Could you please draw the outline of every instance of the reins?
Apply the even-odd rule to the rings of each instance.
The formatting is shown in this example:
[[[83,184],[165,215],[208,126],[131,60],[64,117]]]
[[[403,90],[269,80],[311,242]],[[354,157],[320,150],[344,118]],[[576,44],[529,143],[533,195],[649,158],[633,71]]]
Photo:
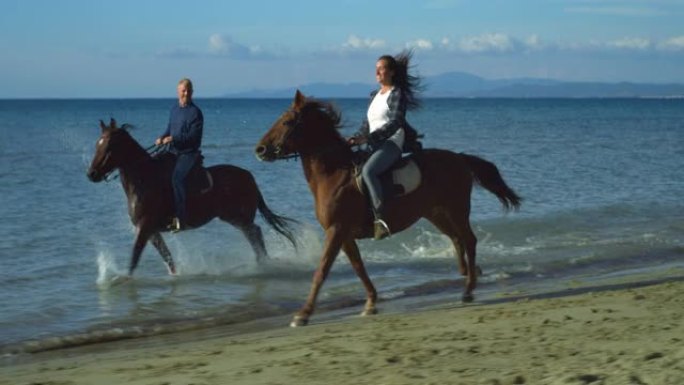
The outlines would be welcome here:
[[[166,143],[161,145],[153,144],[144,149],[152,158],[160,154],[168,151],[170,144]],[[104,175],[104,181],[107,182],[113,181],[119,178],[119,173],[116,174],[110,177],[111,173],[112,174],[119,169],[117,168],[109,172]]]
[[[297,130],[301,124],[301,111],[291,110],[294,116],[293,120],[285,123],[288,127],[288,131],[283,136],[278,146],[275,146],[275,153],[278,160],[284,160],[288,161],[292,159],[296,160],[302,156],[298,151],[287,155],[280,155],[283,145]],[[335,152],[340,150],[340,146],[334,143],[333,145],[329,145],[322,148],[315,148],[314,154],[322,155]],[[360,147],[362,145],[352,145],[351,147]]]
[[[337,145],[330,145],[321,148],[317,148],[313,153],[319,155],[323,155],[333,153],[341,150],[341,147]],[[302,156],[299,152],[294,152],[287,155],[277,155],[277,160],[284,160],[288,161],[292,159],[296,160]],[[357,147],[360,149],[356,151],[365,151],[361,149],[361,145],[356,145],[356,144],[349,147]],[[278,153],[276,150],[276,154]]]

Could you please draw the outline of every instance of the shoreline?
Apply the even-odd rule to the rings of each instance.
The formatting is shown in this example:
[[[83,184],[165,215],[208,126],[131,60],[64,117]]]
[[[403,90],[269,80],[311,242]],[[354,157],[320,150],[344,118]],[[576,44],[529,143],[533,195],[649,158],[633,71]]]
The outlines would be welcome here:
[[[480,283],[476,295],[476,301],[470,305],[459,302],[459,294],[463,289],[463,279],[441,279],[407,288],[400,294],[379,292],[379,311],[384,314],[401,314],[425,310],[448,304],[458,306],[477,306],[528,299],[561,297],[592,291],[601,291],[647,285],[684,278],[684,269],[679,268],[678,264],[668,264],[645,270],[626,270],[614,275],[604,273],[524,280],[519,278]],[[214,334],[220,336],[234,335],[276,329],[288,324],[297,307],[292,307],[289,311],[282,309],[269,315],[244,309],[242,315],[235,317],[234,312],[209,314],[196,318],[180,318],[176,320],[153,320],[136,324],[111,325],[107,327],[93,328],[84,332],[50,336],[0,345],[0,368],[9,363],[30,361],[34,356],[53,351],[76,351],[80,348],[123,341],[160,339],[165,340],[174,340],[185,334]],[[312,319],[313,323],[335,321],[357,315],[364,303],[362,296],[344,296],[318,303],[317,310]]]
[[[0,368],[0,384],[82,384],[105,383],[148,384],[251,384],[328,383],[335,377],[335,383],[404,384],[426,383],[501,384],[684,384],[684,275],[667,277],[645,277],[618,282],[589,285],[537,294],[504,295],[467,306],[433,298],[403,305],[403,311],[388,305],[386,311],[375,316],[357,317],[357,308],[318,314],[309,326],[293,329],[285,327],[290,315],[257,322],[152,337],[98,344],[41,353]]]

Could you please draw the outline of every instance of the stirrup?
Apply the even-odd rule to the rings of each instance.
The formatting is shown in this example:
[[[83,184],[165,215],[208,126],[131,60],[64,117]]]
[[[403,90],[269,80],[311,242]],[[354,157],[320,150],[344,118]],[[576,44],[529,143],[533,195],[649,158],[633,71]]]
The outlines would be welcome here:
[[[380,240],[387,237],[391,235],[390,229],[385,221],[379,218],[374,221],[374,239],[376,240]]]
[[[169,230],[173,233],[176,233],[182,230],[182,227],[179,218],[175,217],[173,217],[171,224],[166,228]]]

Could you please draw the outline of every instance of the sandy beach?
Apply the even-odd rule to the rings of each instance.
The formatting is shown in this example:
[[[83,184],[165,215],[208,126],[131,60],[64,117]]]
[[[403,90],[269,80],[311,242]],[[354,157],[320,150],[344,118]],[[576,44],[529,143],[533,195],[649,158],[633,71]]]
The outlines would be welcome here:
[[[27,361],[0,367],[0,384],[138,384],[142,385],[211,384],[527,384],[596,384],[675,385],[684,384],[684,281],[681,277],[662,281],[640,282],[558,295],[517,298],[467,306],[453,303],[404,314],[381,314],[367,317],[349,316],[315,322],[309,326],[295,329],[284,327],[235,335],[213,335],[197,332],[173,338],[163,336],[148,340],[126,341],[39,354]]]

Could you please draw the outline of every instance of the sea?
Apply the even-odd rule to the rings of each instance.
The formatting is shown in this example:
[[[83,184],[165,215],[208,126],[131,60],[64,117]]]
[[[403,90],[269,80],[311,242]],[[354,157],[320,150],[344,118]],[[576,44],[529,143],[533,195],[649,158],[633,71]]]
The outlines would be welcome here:
[[[132,124],[131,135],[146,148],[164,131],[174,99],[0,100],[0,355],[5,358],[102,342],[154,336],[170,336],[184,331],[217,328],[240,330],[240,325],[271,319],[286,320],[303,304],[322,250],[323,232],[314,216],[314,204],[299,161],[259,162],[254,155],[255,144],[292,102],[287,99],[196,99],[205,116],[203,151],[206,165],[231,164],[251,171],[270,209],[300,222],[294,229],[299,245],[296,250],[258,216],[257,222],[264,231],[269,260],[259,266],[248,243],[240,231],[217,219],[200,228],[164,236],[178,267],[178,276],[170,276],[154,247],[146,247],[133,278],[126,278],[134,234],[120,180],[92,184],[85,175],[101,132],[98,120]],[[635,277],[656,277],[663,280],[684,278],[684,99],[444,99],[424,99],[422,108],[408,113],[409,121],[424,135],[423,146],[473,154],[494,162],[509,185],[524,199],[519,211],[505,212],[496,198],[482,188],[473,190],[471,223],[478,240],[478,265],[482,268],[475,304],[548,293],[564,293],[580,287],[599,288],[606,282],[620,283]],[[378,291],[380,312],[405,311],[438,298],[459,306],[464,285],[450,241],[424,219],[409,229],[382,241],[363,240],[358,243],[368,271]],[[323,288],[312,322],[358,316],[364,300],[364,289],[344,255],[340,254]],[[357,130],[367,106],[367,99],[330,100],[342,111],[344,136]]]

